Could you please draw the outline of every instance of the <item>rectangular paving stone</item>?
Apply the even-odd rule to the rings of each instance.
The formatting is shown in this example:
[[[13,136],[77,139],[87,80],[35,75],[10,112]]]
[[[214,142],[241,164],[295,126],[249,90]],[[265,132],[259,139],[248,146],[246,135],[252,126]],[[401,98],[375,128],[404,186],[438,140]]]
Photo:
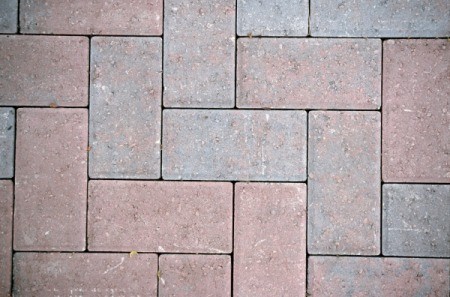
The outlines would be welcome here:
[[[0,33],[15,33],[17,32],[18,14],[18,0],[3,0],[1,1],[0,2]]]
[[[381,41],[374,39],[334,39],[242,38],[238,40],[237,57],[237,107],[242,108],[285,108],[308,109],[379,109],[381,102]]]
[[[232,249],[232,183],[186,182],[117,181],[89,181],[88,247],[90,251],[129,251],[133,250],[146,252],[221,253],[230,253]]]
[[[165,0],[164,35],[164,107],[206,107],[211,108],[234,107],[235,71],[235,0],[218,0],[214,1],[204,0]]]
[[[446,259],[395,258],[359,257],[309,257],[308,280],[308,293],[312,296],[365,296],[369,297],[388,296],[396,297],[411,296],[449,296],[449,271],[450,261]]]
[[[9,180],[0,180],[0,268],[0,296],[10,296],[11,284],[12,254],[12,246],[13,202],[13,183]]]
[[[91,58],[90,127],[89,174],[91,178],[123,178],[156,179],[160,177],[161,118],[162,60],[162,42],[160,38],[108,37],[94,37],[91,42]]]
[[[450,104],[450,43],[446,40],[424,40],[389,40],[384,42],[383,93],[383,178],[384,182],[450,183],[450,160],[449,156],[450,122],[449,108]]]
[[[381,1],[377,0],[361,1],[343,1],[311,0],[310,5],[310,28],[312,36],[347,37],[445,37],[450,35],[450,2],[446,0],[424,1],[420,0],[398,1]]]
[[[449,223],[450,201],[450,185],[419,185],[397,184],[385,184],[383,187],[383,208],[382,239],[383,255],[404,256],[433,257],[450,257],[450,227]]]
[[[234,270],[234,296],[304,296],[306,288],[306,184],[291,183],[287,184],[263,183],[237,183],[235,191]]]
[[[100,254],[92,253],[16,253],[14,257],[14,296],[33,296],[37,297],[60,296],[157,296],[157,254],[139,254],[131,257],[127,254],[104,253]]]
[[[376,255],[380,253],[380,183],[380,137],[381,127],[380,113],[368,111],[350,111],[346,112],[324,111],[314,111],[309,113],[308,164],[308,250],[309,254]]]
[[[269,1],[247,0],[237,0],[237,29],[238,35],[243,36],[306,36],[308,33],[309,4],[308,0],[281,0]]]
[[[14,246],[15,250],[23,251],[27,250],[38,251],[81,251],[85,249],[86,226],[87,180],[87,160],[88,116],[87,109],[44,109],[26,108],[18,109],[17,116],[16,166],[15,187]]]
[[[14,175],[14,149],[15,127],[15,112],[14,108],[0,108],[0,178],[12,178]]]
[[[88,0],[62,0],[56,1],[34,0],[22,0],[20,3],[20,25],[22,33],[55,34],[92,35],[162,35],[162,28],[163,0],[140,0],[118,1]]]
[[[86,106],[88,102],[88,72],[89,40],[85,37],[61,36],[34,36],[2,35],[0,39],[0,84],[0,106],[47,106],[51,105],[66,106]]]
[[[267,111],[205,110],[165,110],[163,117],[163,157],[162,167],[164,179],[187,180],[240,180],[247,181],[251,180],[270,181],[302,181],[306,179],[306,111]]]
[[[206,296],[231,297],[231,258],[227,255],[162,255],[159,259],[159,269],[160,273],[159,284],[159,296],[180,296],[189,297]]]

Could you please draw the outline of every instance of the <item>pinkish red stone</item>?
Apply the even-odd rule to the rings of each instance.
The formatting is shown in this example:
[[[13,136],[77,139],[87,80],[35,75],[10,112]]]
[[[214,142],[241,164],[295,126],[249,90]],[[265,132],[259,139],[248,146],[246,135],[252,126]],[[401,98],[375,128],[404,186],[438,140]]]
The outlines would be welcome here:
[[[306,185],[293,183],[286,184],[264,183],[237,183],[235,192],[234,275],[234,296],[304,296],[306,284]]]
[[[314,111],[309,113],[308,172],[308,250],[309,254],[335,254],[376,255],[380,253],[380,184],[380,143],[381,133],[380,113],[373,111],[347,111],[343,112],[329,111]]]
[[[159,284],[159,296],[172,296],[195,297],[200,296],[231,297],[231,261],[230,256],[226,255],[162,255],[159,259],[159,269],[160,273]]]
[[[20,28],[23,33],[53,34],[96,35],[162,35],[162,28],[163,0],[130,0],[126,1],[80,0],[69,0],[47,1],[25,0],[20,2]]]
[[[0,296],[9,296],[11,288],[12,244],[13,204],[13,183],[9,180],[0,180],[0,268]]]
[[[450,261],[446,259],[393,258],[336,257],[313,257],[309,257],[308,280],[308,296],[365,296],[370,297],[387,296],[394,297],[417,296],[449,296],[449,272]]]
[[[32,296],[36,297],[59,296],[143,296],[157,297],[157,255],[151,254],[139,254],[131,257],[127,254],[121,254],[69,253],[16,253],[14,257],[14,296]]]
[[[349,39],[294,39],[274,38],[270,39],[258,38],[242,38],[238,40],[237,51],[237,106],[243,108],[349,109],[378,109],[381,104],[381,44],[379,40]]]
[[[17,110],[17,118],[16,163],[15,193],[14,244],[15,250],[37,250],[80,251],[85,249],[86,226],[87,164],[87,152],[88,116],[87,109],[37,109],[26,108]]]
[[[448,41],[435,39],[423,40],[389,40],[384,42],[383,95],[383,181],[388,182],[415,182],[450,183],[450,160],[449,156],[450,122],[450,70],[450,45]]]
[[[98,251],[129,251],[133,250],[149,252],[220,253],[230,253],[232,249],[232,183],[190,182],[115,181],[90,181],[89,186],[88,242],[89,250]]]
[[[54,104],[60,106],[86,106],[88,102],[88,90],[89,40],[85,37],[59,36],[0,36],[0,78],[0,106],[48,106]]]

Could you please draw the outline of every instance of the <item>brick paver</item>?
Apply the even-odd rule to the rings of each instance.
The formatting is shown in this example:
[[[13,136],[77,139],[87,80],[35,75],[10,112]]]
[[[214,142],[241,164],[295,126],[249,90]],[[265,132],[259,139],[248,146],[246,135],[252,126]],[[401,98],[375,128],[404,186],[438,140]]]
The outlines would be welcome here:
[[[15,194],[14,247],[17,250],[44,250],[80,251],[85,249],[87,177],[87,109],[37,109],[26,108],[17,110],[17,129]]]
[[[47,106],[51,105],[66,106],[86,106],[88,102],[88,52],[89,45],[88,38],[84,37],[56,36],[0,36],[0,80],[0,106],[16,106],[20,105],[35,106]]]
[[[232,249],[232,185],[228,183],[209,183],[187,182],[183,183],[167,182],[121,181],[91,181],[89,184],[88,249],[98,251],[124,251],[171,252],[206,253],[230,253]],[[104,207],[113,201],[115,206]]]
[[[0,268],[0,296],[9,296],[11,284],[12,250],[13,204],[13,183],[8,180],[0,180]]]
[[[71,34],[86,35],[90,34],[101,35],[162,35],[162,20],[163,0],[131,0],[125,1],[110,0],[106,1],[102,0],[63,0],[55,1],[33,0],[22,0],[20,3],[20,20],[21,32],[26,33],[53,34]]]
[[[241,36],[306,36],[308,33],[309,4],[308,0],[281,0],[269,1],[247,0],[237,0],[237,33]]]
[[[233,180],[290,181],[305,181],[306,169],[306,113],[302,111],[247,111],[225,110],[221,111],[205,110],[166,110],[164,113],[162,170],[164,179],[223,180]]]
[[[58,296],[144,296],[157,297],[157,256],[153,254],[141,254],[131,257],[127,254],[100,254],[92,253],[88,254],[72,253],[16,253],[14,257],[14,296],[33,296],[37,297]]]
[[[91,55],[90,130],[89,174],[91,178],[159,178],[160,174],[161,118],[161,81],[162,61],[161,38],[97,37],[92,39],[91,46]]]
[[[236,183],[235,199],[234,272],[234,296],[304,296],[306,285],[306,184],[298,184]]]
[[[0,33],[13,33],[17,32],[18,14],[18,0],[3,0],[1,1],[0,2]]]
[[[159,296],[172,296],[195,297],[199,296],[212,297],[231,297],[231,258],[227,255],[162,255],[159,259],[159,269],[160,273],[159,282]]]
[[[387,296],[393,297],[414,296],[449,296],[449,259],[390,258],[339,257],[309,257],[308,293],[312,296],[366,296],[370,297]]]
[[[383,230],[382,228],[383,255],[406,256],[437,257],[450,257],[450,250],[449,246],[450,238],[450,228],[448,215],[450,210],[450,185],[383,185]]]
[[[380,126],[380,114],[376,112],[328,112],[318,111],[309,113],[308,178],[308,252],[312,254],[342,254],[375,255],[380,252]]]
[[[379,40],[348,39],[282,39],[244,38],[238,40],[237,59],[237,107],[257,108],[348,109],[379,109],[381,101],[381,44]]]
[[[14,149],[15,127],[15,110],[12,108],[0,108],[0,178],[12,178],[14,174]]]
[[[413,182],[450,183],[450,160],[449,156],[450,122],[449,106],[450,102],[450,74],[449,70],[450,58],[450,43],[446,40],[425,40],[389,40],[384,42],[383,113],[383,180],[387,182]]]
[[[214,1],[206,0],[166,0],[164,24],[165,31],[164,40],[164,105],[175,107],[207,107],[211,108],[234,107],[234,78],[235,69],[234,65],[235,53],[235,0],[218,0]]]
[[[310,0],[311,9],[310,18],[310,28],[312,36],[347,37],[445,37],[450,35],[450,2],[447,0],[424,1],[420,0],[398,1],[382,1],[376,0],[354,1],[347,1]]]

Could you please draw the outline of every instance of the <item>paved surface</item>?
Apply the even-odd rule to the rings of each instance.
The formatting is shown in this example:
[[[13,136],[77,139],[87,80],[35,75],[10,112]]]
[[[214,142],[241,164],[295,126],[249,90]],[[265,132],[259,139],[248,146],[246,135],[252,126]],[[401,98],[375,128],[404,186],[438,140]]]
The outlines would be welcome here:
[[[0,10],[0,296],[294,296],[449,296],[450,280],[450,0],[423,1],[235,0],[174,0],[86,1],[2,0]]]

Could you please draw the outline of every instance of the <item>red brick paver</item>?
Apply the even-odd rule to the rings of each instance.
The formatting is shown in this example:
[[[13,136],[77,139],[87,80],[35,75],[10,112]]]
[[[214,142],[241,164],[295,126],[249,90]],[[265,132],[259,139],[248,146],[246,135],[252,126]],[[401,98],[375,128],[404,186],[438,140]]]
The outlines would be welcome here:
[[[8,296],[10,292],[11,281],[12,253],[13,207],[13,183],[8,180],[0,180],[0,268],[0,296]]]

